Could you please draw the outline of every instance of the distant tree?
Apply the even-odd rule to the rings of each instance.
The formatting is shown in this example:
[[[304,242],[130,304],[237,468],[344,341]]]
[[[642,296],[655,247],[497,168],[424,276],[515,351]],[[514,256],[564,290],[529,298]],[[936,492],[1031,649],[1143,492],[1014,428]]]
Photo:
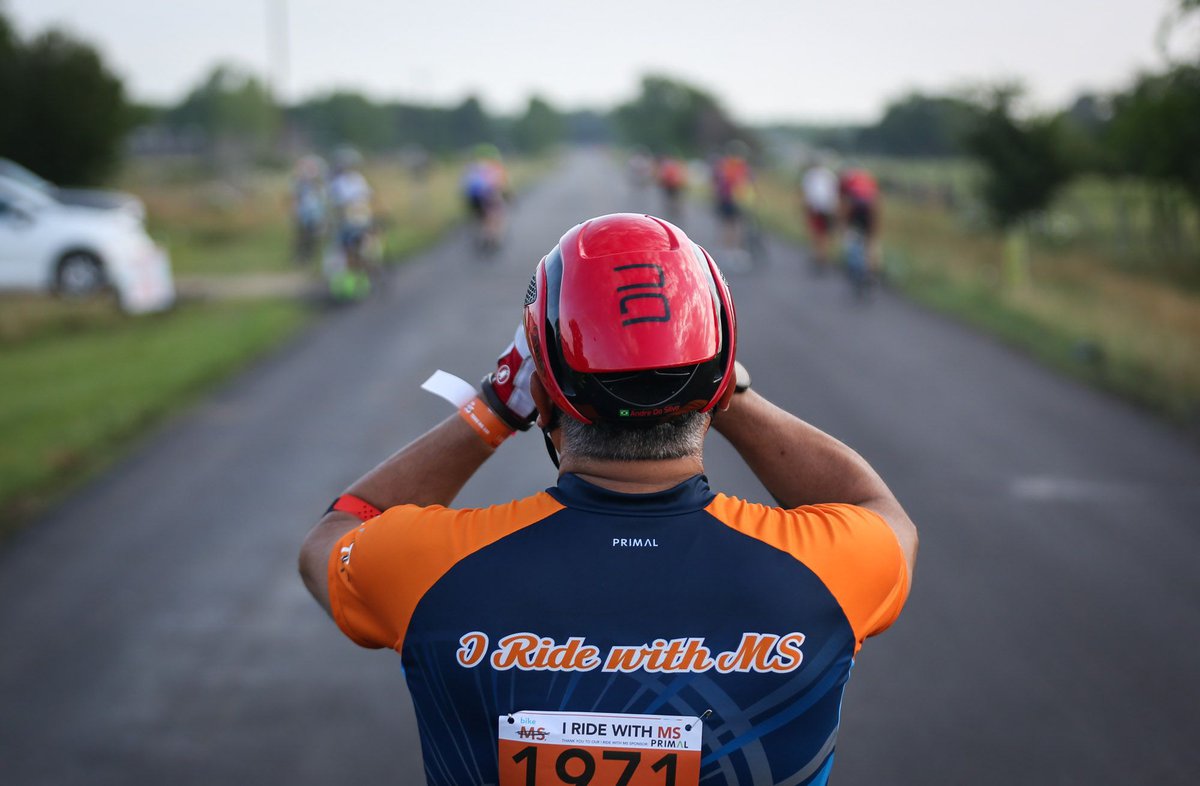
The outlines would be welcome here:
[[[566,135],[568,140],[575,143],[590,144],[616,141],[616,133],[613,120],[609,113],[592,110],[576,110],[567,113],[565,117]]]
[[[888,105],[882,119],[875,125],[864,128],[859,134],[855,145],[858,150],[898,156],[925,157],[945,157],[963,154],[963,139],[978,119],[979,107],[964,99],[946,96],[929,96],[919,93],[913,93]]]
[[[1062,132],[1059,118],[1036,118],[1020,121],[1013,116],[1012,105],[1017,95],[1013,90],[997,90],[988,106],[964,140],[966,148],[984,168],[982,195],[996,223],[1003,228],[1010,228],[1047,207],[1057,191],[1070,177],[1071,169],[1062,145]]]
[[[191,90],[182,102],[167,113],[166,120],[172,127],[201,132],[211,145],[234,144],[251,149],[264,150],[272,143],[279,128],[281,119],[280,112],[265,84],[256,77],[240,69],[226,65],[219,65],[213,69],[201,83]]]
[[[1183,189],[1196,204],[1200,206],[1200,66],[1178,66],[1163,74],[1141,76],[1130,90],[1114,98],[1114,112],[1107,139],[1122,171],[1165,184],[1173,184]]]
[[[130,117],[121,81],[109,71],[94,48],[62,32],[51,30],[24,44],[18,39],[8,21],[0,16],[0,116],[0,155],[10,157],[51,180],[65,184],[93,184],[111,172],[119,160],[122,140],[129,129]]]
[[[320,147],[330,148],[340,144],[347,143],[365,150],[376,151],[399,146],[399,140],[392,107],[375,103],[361,94],[344,91],[338,91],[325,96],[306,101],[289,112],[290,119],[302,126],[311,140]]]
[[[490,120],[477,97],[471,96],[450,111],[447,119],[449,136],[454,148],[459,149],[472,145],[493,140],[494,135]]]
[[[127,114],[131,128],[152,125],[160,121],[164,117],[168,110],[165,106],[140,102],[135,102],[128,105]]]
[[[403,145],[415,145],[430,151],[441,152],[448,152],[456,149],[454,141],[450,138],[449,125],[450,110],[442,107],[406,104],[393,104],[388,107],[392,117],[392,125],[397,135],[397,140]]]
[[[1083,93],[1076,98],[1068,108],[1059,114],[1060,144],[1071,169],[1080,172],[1090,172],[1107,175],[1114,173],[1118,165],[1106,139],[1113,116],[1113,102],[1110,97],[1092,93]]]
[[[1058,190],[1067,182],[1072,172],[1064,146],[1061,117],[1033,118],[1022,121],[1013,116],[1012,105],[1019,95],[1019,90],[1014,88],[997,89],[974,127],[964,138],[965,147],[983,166],[982,196],[994,221],[1005,233],[1004,282],[1011,287],[1021,286],[1030,278],[1026,227],[1030,218],[1047,207]]]
[[[18,100],[18,88],[19,82],[18,73],[20,66],[20,43],[15,32],[3,12],[3,6],[0,4],[0,107],[5,107],[6,111],[0,112],[0,151],[11,150],[12,135],[16,127]]]
[[[692,156],[705,154],[737,137],[754,145],[755,141],[749,131],[738,126],[711,95],[687,84],[661,76],[647,76],[642,79],[640,96],[614,110],[614,117],[626,141],[660,152],[672,151]]]
[[[1177,0],[1160,21],[1156,42],[1161,56],[1170,63],[1173,59],[1170,50],[1171,37],[1180,29],[1200,16],[1200,0]],[[1189,56],[1194,60],[1200,57],[1200,51],[1196,51]]]
[[[539,97],[535,96],[530,98],[525,114],[514,121],[511,131],[512,140],[517,149],[528,152],[541,152],[562,142],[565,134],[565,122],[563,116],[548,103]]]

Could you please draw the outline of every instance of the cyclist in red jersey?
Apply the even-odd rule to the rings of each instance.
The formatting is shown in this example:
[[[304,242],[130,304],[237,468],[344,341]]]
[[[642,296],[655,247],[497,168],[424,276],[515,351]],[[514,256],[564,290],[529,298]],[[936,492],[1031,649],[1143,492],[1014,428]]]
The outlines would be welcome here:
[[[305,584],[346,635],[362,646],[399,652],[416,713],[429,785],[619,783],[630,784],[826,784],[832,767],[844,685],[863,640],[888,628],[905,603],[917,547],[916,529],[881,478],[854,451],[749,390],[749,376],[736,364],[736,315],[729,291],[713,259],[672,224],[646,216],[619,214],[595,218],[571,229],[538,265],[526,293],[522,326],[479,388],[454,414],[352,484],[308,535],[299,558]],[[506,438],[537,421],[561,473],[555,486],[530,497],[475,510],[445,507]],[[710,425],[728,439],[781,507],[754,504],[713,492],[703,474],[703,442]]]
[[[682,201],[683,193],[686,188],[688,176],[686,162],[671,156],[663,156],[658,159],[655,169],[656,179],[663,197],[664,214],[671,222],[680,223],[682,216]]]
[[[852,167],[843,171],[839,179],[840,211],[842,221],[847,230],[859,232],[863,236],[867,253],[867,263],[871,276],[877,276],[881,271],[881,257],[879,237],[880,215],[880,191],[876,180],[870,172],[860,167]]]
[[[749,151],[748,145],[740,140],[734,140],[727,145],[725,154],[715,160],[712,167],[713,187],[716,211],[722,225],[722,240],[724,249],[733,251],[737,254],[745,254],[743,237],[746,211],[753,194],[753,177],[747,158]]]

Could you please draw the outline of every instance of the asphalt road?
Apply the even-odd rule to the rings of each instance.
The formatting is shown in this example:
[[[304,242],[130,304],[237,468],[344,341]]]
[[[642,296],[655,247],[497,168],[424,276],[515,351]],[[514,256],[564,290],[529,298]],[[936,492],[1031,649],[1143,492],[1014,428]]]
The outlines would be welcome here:
[[[510,242],[496,260],[480,262],[464,233],[456,235],[395,274],[385,292],[360,306],[332,314],[280,352],[147,440],[135,454],[0,551],[0,781],[6,784],[420,783],[422,766],[397,656],[359,649],[341,636],[305,593],[294,569],[297,544],[334,494],[355,476],[449,413],[449,406],[417,387],[437,367],[477,380],[512,333],[531,267],[567,227],[583,217],[623,209],[658,209],[653,194],[634,194],[602,153],[582,153],[517,205]],[[884,293],[866,306],[853,303],[840,279],[811,277],[797,250],[774,242],[766,270],[728,271],[740,313],[742,357],[762,393],[851,444],[880,470],[921,528],[922,548],[911,602],[895,627],[863,648],[848,690],[834,781],[843,784],[1194,784],[1200,777],[1200,457],[1194,445],[1119,402],[1061,379],[995,343]],[[553,483],[553,471],[535,434],[511,441],[470,483],[458,502],[469,505],[512,499]],[[711,438],[707,472],[716,488],[765,501],[767,496],[719,437]],[[693,205],[681,223],[722,259],[708,211]]]

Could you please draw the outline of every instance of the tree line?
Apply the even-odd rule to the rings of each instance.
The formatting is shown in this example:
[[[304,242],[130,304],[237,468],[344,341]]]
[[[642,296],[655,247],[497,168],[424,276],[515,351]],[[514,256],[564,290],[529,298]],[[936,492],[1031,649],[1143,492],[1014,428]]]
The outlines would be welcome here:
[[[970,95],[934,95],[914,93],[889,104],[879,122],[863,127],[809,129],[803,134],[810,143],[847,154],[929,158],[970,157],[984,166],[983,195],[998,225],[1009,226],[1046,206],[1061,186],[1077,175],[1092,174],[1112,178],[1130,177],[1178,190],[1200,207],[1200,63],[1175,63],[1160,72],[1138,75],[1126,89],[1107,95],[1086,93],[1058,112],[1031,114],[1019,111],[1024,94],[1018,85],[1001,85]]]
[[[375,100],[354,91],[338,91],[312,97],[289,107],[278,106],[261,80],[249,73],[219,65],[177,105],[150,111],[153,122],[201,141],[206,147],[233,142],[264,152],[276,145],[282,132],[298,139],[303,145],[323,149],[347,143],[369,152],[383,152],[417,146],[434,153],[448,153],[486,142],[519,152],[538,153],[565,142],[620,142],[642,146],[656,152],[692,156],[704,155],[732,138],[754,138],[749,130],[738,126],[713,96],[694,86],[662,76],[645,76],[635,97],[609,111],[582,110],[562,111],[540,96],[531,96],[522,113],[507,117],[488,112],[479,98],[473,95],[450,107]]]
[[[488,141],[509,150],[538,153],[563,142],[622,142],[658,153],[692,157],[708,155],[734,138],[760,148],[755,130],[738,124],[714,96],[695,86],[660,75],[644,76],[635,97],[611,109],[564,111],[533,95],[522,112],[509,116],[489,112],[478,97],[468,97],[452,107],[378,100],[350,91],[329,92],[289,105],[280,104],[266,83],[251,73],[227,66],[216,66],[173,106],[134,105],[95,48],[60,31],[49,31],[27,40],[20,39],[0,9],[0,153],[62,184],[102,181],[120,161],[130,129],[139,128],[140,137],[178,142],[194,153],[232,152],[234,160],[279,157],[284,150],[332,148],[345,143],[373,153],[415,148],[442,155]],[[1110,95],[1087,94],[1062,111],[1038,115],[1019,112],[1020,90],[1005,86],[982,93],[939,95],[913,93],[888,104],[879,122],[863,127],[782,129],[802,136],[811,144],[849,152],[908,157],[971,156],[984,166],[982,194],[997,224],[1011,228],[1045,207],[1064,183],[1081,173],[1134,177],[1180,191],[1200,204],[1200,52],[1188,59],[1136,77],[1127,88]],[[1176,20],[1200,12],[1200,0],[1178,0]]]
[[[384,152],[417,146],[434,153],[448,153],[487,141],[523,152],[539,152],[564,140],[573,121],[579,120],[570,113],[560,112],[539,96],[531,97],[524,113],[509,118],[489,113],[474,95],[453,106],[443,107],[395,101],[377,101],[357,92],[340,90],[313,97],[287,107],[278,103],[262,80],[245,71],[218,65],[175,106],[147,109],[149,122],[195,141],[202,148],[234,145],[265,155],[284,143],[320,149],[349,144],[367,152]]]
[[[889,104],[878,122],[870,125],[789,129],[812,145],[851,154],[905,157],[969,157],[983,166],[981,194],[997,225],[1010,229],[1046,208],[1062,186],[1076,176],[1091,174],[1113,179],[1133,178],[1157,186],[1161,193],[1180,193],[1200,208],[1200,51],[1180,61],[1165,57],[1161,70],[1137,75],[1125,88],[1109,94],[1085,93],[1060,111],[1037,114],[1021,112],[1022,91],[1019,85],[1002,85],[954,94],[911,93]],[[1173,14],[1164,21],[1164,31],[1200,15],[1200,0],[1179,0]]]
[[[119,78],[112,73],[93,48],[60,31],[49,31],[23,42],[4,14],[0,12],[0,156],[12,158],[52,180],[70,183],[94,183],[110,173],[120,160],[120,141],[136,121]]]
[[[144,152],[182,152],[199,154],[216,162],[279,159],[299,149],[327,150],[349,144],[371,154],[417,148],[432,154],[449,154],[487,141],[514,152],[539,153],[564,142],[621,142],[675,155],[700,156],[733,138],[753,139],[753,133],[737,124],[713,96],[698,88],[663,76],[646,76],[636,97],[613,109],[563,111],[540,96],[531,96],[523,111],[509,116],[491,112],[473,95],[450,107],[399,101],[379,101],[353,91],[333,91],[286,106],[277,100],[266,82],[248,71],[218,64],[174,104],[158,106],[132,103],[119,80],[92,45],[56,29],[24,41],[20,38],[0,7],[0,118],[0,154],[62,184],[96,184],[112,174],[128,147]]]

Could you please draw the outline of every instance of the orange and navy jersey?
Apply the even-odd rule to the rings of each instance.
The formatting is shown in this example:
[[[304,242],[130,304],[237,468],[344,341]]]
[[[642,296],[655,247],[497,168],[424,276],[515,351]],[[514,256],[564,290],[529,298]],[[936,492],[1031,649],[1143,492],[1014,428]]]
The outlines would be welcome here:
[[[824,784],[832,765],[842,692],[862,640],[890,626],[906,600],[909,578],[899,543],[879,515],[856,506],[833,504],[782,510],[712,493],[703,475],[657,494],[632,495],[609,491],[566,473],[555,488],[518,501],[481,509],[397,506],[346,534],[330,556],[330,593],[333,616],[344,633],[362,646],[399,651],[418,720],[428,784],[497,783],[498,775],[497,717],[525,711],[697,716],[712,710],[704,722],[700,781],[730,784]]]
[[[680,189],[687,184],[687,171],[685,165],[677,159],[667,158],[659,163],[657,170],[658,181],[661,186],[668,189]]]
[[[719,159],[714,167],[714,186],[718,199],[727,201],[741,198],[749,187],[751,180],[751,175],[749,165],[743,157],[730,155]]]

